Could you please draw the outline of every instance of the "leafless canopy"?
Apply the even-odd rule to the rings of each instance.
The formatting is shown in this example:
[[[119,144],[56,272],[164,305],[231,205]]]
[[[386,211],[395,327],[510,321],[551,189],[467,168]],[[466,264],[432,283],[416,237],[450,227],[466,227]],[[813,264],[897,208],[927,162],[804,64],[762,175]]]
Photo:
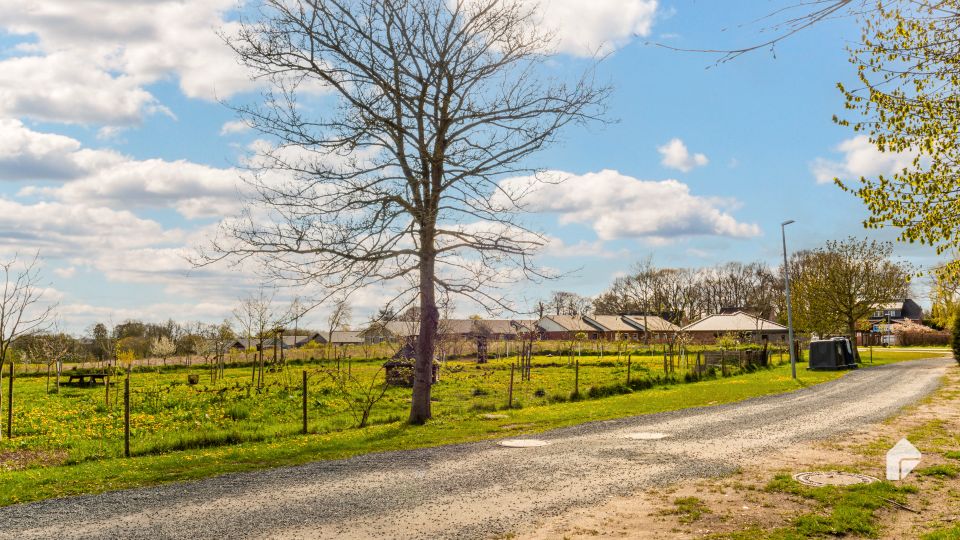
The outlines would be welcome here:
[[[0,271],[3,281],[0,297],[0,366],[4,362],[11,344],[19,337],[46,330],[51,322],[54,306],[42,306],[43,289],[40,285],[39,255],[22,262],[16,255],[10,260],[0,263]]]
[[[226,39],[243,63],[271,85],[261,104],[237,109],[244,120],[274,140],[256,159],[251,184],[258,197],[242,215],[223,229],[206,261],[255,259],[275,280],[319,285],[330,295],[375,283],[399,283],[420,300],[422,322],[417,355],[426,363],[418,368],[413,400],[427,410],[411,415],[416,422],[429,417],[429,371],[438,320],[436,291],[465,295],[491,308],[509,308],[497,286],[523,278],[535,279],[545,276],[529,259],[544,240],[517,221],[525,188],[508,189],[501,186],[504,176],[531,172],[526,158],[554,140],[563,126],[599,117],[608,88],[595,86],[589,72],[571,83],[546,77],[552,39],[539,30],[535,10],[519,0],[262,0],[258,18],[242,21],[239,34]]]
[[[54,306],[44,306],[42,302],[43,290],[40,285],[39,254],[23,262],[16,256],[7,261],[0,262],[0,272],[3,282],[0,297],[0,368],[4,366],[11,344],[20,337],[46,330],[49,326],[53,314]],[[2,381],[2,368],[0,370],[0,381]],[[0,400],[0,411],[2,411],[2,400]]]
[[[679,51],[709,53],[720,55],[717,64],[726,62],[748,53],[766,49],[772,52],[779,43],[824,21],[837,17],[857,15],[866,10],[873,9],[878,6],[877,0],[800,0],[775,10],[752,22],[752,24],[763,24],[762,32],[771,36],[744,47],[728,49],[682,49],[659,43],[658,46]],[[892,3],[898,0],[884,0],[884,3]]]
[[[272,85],[262,104],[237,109],[246,122],[280,142],[255,160],[257,202],[222,232],[212,256],[257,257],[276,279],[322,284],[329,291],[411,276],[410,291],[417,291],[422,260],[437,259],[436,286],[496,305],[501,300],[484,291],[519,274],[503,271],[505,264],[534,279],[540,275],[528,256],[543,243],[541,237],[521,227],[514,219],[522,193],[500,189],[498,182],[504,175],[528,171],[521,161],[553,140],[563,125],[596,117],[606,88],[595,88],[586,76],[574,84],[543,80],[541,69],[550,47],[550,39],[535,28],[533,14],[520,1],[374,0],[297,1],[265,0],[258,21],[244,21],[241,33],[228,41],[243,62]],[[335,107],[325,96],[305,104],[303,98],[317,91],[334,95]]]

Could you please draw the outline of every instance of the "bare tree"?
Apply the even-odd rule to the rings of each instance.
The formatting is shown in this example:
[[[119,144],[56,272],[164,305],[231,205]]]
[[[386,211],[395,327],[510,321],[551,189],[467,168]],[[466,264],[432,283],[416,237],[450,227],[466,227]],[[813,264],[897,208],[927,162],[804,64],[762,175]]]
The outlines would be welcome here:
[[[51,371],[55,368],[55,392],[59,394],[63,360],[67,358],[74,350],[75,343],[74,339],[62,332],[55,330],[49,333],[39,333],[33,336],[28,347],[29,354],[35,359],[40,360],[46,365],[46,392],[50,392]]]
[[[549,59],[554,40],[540,31],[534,7],[520,0],[263,0],[256,21],[241,19],[238,35],[225,38],[244,64],[273,86],[260,105],[237,108],[244,121],[280,142],[258,157],[251,184],[257,195],[250,209],[226,225],[200,263],[254,258],[273,279],[322,285],[330,296],[370,284],[400,284],[399,295],[416,296],[421,312],[410,422],[422,423],[431,417],[431,373],[438,323],[437,290],[464,295],[492,309],[511,309],[513,305],[502,296],[502,284],[546,276],[529,258],[544,242],[543,237],[522,226],[516,218],[523,209],[523,196],[543,178],[533,174],[531,182],[503,183],[503,178],[532,172],[525,159],[552,142],[566,125],[600,118],[609,88],[593,84],[591,71],[571,83],[544,79],[542,68]],[[303,97],[321,87],[332,93],[338,105],[327,114],[300,105]]]
[[[718,54],[718,64],[730,61],[744,54],[767,49],[772,52],[778,44],[824,21],[846,16],[857,16],[868,12],[887,9],[902,2],[902,0],[797,0],[796,2],[782,7],[759,18],[752,22],[764,24],[760,31],[768,37],[746,46],[728,49],[692,49],[680,48],[658,43],[658,46],[676,51]]]
[[[341,329],[343,325],[348,324],[352,315],[352,309],[346,297],[339,297],[334,300],[332,308],[327,320],[328,326],[326,354],[328,360],[334,345],[333,340],[333,335],[334,331]]]
[[[367,380],[354,374],[341,370],[327,370],[323,371],[333,383],[334,394],[353,417],[358,428],[363,428],[367,426],[373,409],[385,396],[390,386],[386,378],[385,368],[381,367]]]
[[[267,291],[264,287],[260,287],[256,294],[251,294],[242,300],[240,304],[234,311],[234,316],[246,337],[246,347],[248,348],[256,341],[257,355],[252,365],[251,383],[256,383],[259,390],[263,383],[264,354],[265,344],[275,325],[275,316],[273,312],[274,293]]]
[[[557,315],[564,315],[576,317],[581,317],[589,312],[592,306],[591,299],[572,292],[564,291],[554,291],[551,295],[547,307]]]
[[[43,289],[40,285],[39,252],[31,259],[22,261],[16,256],[4,262],[0,262],[0,271],[4,281],[0,298],[0,388],[2,388],[3,375],[2,370],[12,344],[20,337],[46,330],[54,312],[54,306],[46,306],[42,304]],[[0,395],[0,413],[3,412],[3,401]]]

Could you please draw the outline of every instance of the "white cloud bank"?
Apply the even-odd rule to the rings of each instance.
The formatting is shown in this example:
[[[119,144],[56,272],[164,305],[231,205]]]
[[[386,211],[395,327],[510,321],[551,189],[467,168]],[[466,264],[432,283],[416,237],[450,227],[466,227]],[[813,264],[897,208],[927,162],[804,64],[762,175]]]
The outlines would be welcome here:
[[[0,0],[0,29],[33,40],[14,48],[15,55],[0,61],[0,116],[27,117],[56,122],[126,125],[138,122],[144,115],[165,110],[145,86],[169,78],[176,79],[184,96],[208,100],[225,97],[253,88],[253,84],[217,32],[233,33],[239,26],[227,18],[228,12],[236,7],[236,0],[124,0],[45,0],[41,2],[18,0]]]
[[[519,177],[506,180],[501,184],[507,193],[527,192],[522,201],[526,209],[535,212],[557,213],[561,224],[579,223],[590,226],[601,240],[628,238],[641,238],[658,242],[689,236],[753,237],[761,234],[757,224],[741,223],[728,212],[738,206],[733,200],[694,196],[687,185],[676,180],[646,181],[627,176],[613,170],[603,170],[598,172],[579,175],[558,171],[545,172],[539,179],[547,179],[549,183],[538,184],[538,179],[531,177]]]
[[[697,167],[705,166],[710,162],[705,154],[699,153],[691,154],[684,142],[678,138],[674,138],[664,145],[657,147],[657,151],[662,155],[661,164],[666,167],[684,172],[688,172]]]
[[[608,54],[627,44],[636,36],[646,36],[650,34],[657,12],[658,0],[527,0],[531,4],[536,4],[542,12],[542,24],[544,28],[555,33],[558,51],[576,56],[587,57],[597,54]]]
[[[854,180],[864,177],[873,177],[879,175],[888,175],[912,166],[914,154],[909,153],[881,152],[869,140],[866,135],[860,135],[844,141],[837,146],[835,150],[844,154],[842,161],[817,158],[811,165],[811,172],[819,184],[830,183],[836,178],[843,180]]]
[[[33,131],[18,120],[0,120],[0,181],[61,181],[65,183],[56,187],[25,186],[20,193],[25,196],[47,196],[68,204],[88,206],[99,205],[122,208],[139,207],[171,207],[188,219],[223,216],[236,211],[240,203],[238,192],[239,172],[233,169],[215,168],[183,160],[169,161],[158,159],[137,160],[111,150],[82,148],[80,141],[64,136]]]
[[[54,122],[113,125],[136,125],[145,115],[168,111],[147,88],[153,83],[174,79],[185,97],[209,100],[225,98],[256,87],[245,68],[239,65],[234,54],[218,34],[234,35],[240,26],[233,18],[237,0],[53,0],[34,1],[0,0],[0,30],[25,39],[11,49],[12,55],[0,61],[0,116],[37,119]],[[542,27],[556,34],[558,52],[579,56],[605,55],[630,42],[634,36],[649,36],[657,12],[658,0],[523,0],[540,10]]]

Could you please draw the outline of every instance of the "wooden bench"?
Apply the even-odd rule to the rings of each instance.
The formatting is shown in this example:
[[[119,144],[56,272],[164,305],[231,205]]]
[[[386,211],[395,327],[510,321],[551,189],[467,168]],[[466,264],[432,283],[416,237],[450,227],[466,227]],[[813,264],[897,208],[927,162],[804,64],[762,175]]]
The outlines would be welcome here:
[[[98,383],[104,383],[106,376],[104,373],[82,373],[78,374],[69,374],[69,378],[67,384],[70,385],[75,384],[81,386],[92,386]]]

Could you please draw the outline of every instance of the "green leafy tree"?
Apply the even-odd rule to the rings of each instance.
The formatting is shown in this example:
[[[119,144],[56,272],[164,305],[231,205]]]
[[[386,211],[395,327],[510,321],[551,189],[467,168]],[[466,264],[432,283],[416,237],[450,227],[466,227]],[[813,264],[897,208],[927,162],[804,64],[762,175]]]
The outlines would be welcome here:
[[[792,301],[798,327],[824,334],[844,332],[856,343],[857,323],[871,314],[878,306],[907,296],[912,269],[906,263],[896,262],[891,259],[893,247],[891,243],[850,238],[842,241],[830,241],[822,248],[798,253],[791,264],[791,275],[793,290]]]
[[[891,174],[850,181],[836,179],[837,185],[861,198],[872,215],[864,223],[869,229],[891,225],[901,229],[899,240],[933,245],[941,253],[960,244],[960,77],[960,56],[957,45],[960,3],[956,0],[939,1],[919,0],[908,2],[879,2],[864,14],[862,45],[851,50],[851,62],[856,66],[859,82],[854,89],[839,85],[846,98],[846,108],[854,114],[853,118],[836,118],[837,122],[867,136],[880,152],[905,154],[913,158],[911,163]],[[953,273],[960,273],[960,261],[953,261],[946,270]]]

